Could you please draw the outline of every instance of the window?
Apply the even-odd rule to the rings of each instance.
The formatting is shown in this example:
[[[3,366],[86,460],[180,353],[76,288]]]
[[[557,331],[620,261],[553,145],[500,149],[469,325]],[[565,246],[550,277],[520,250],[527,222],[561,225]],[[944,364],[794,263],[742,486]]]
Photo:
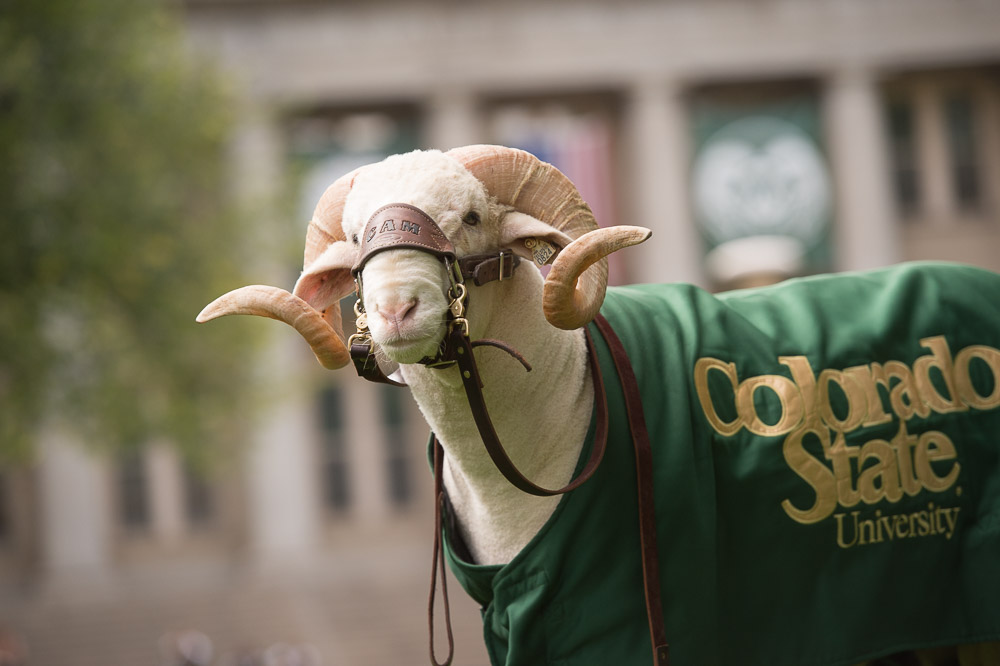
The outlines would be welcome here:
[[[977,148],[974,107],[972,96],[967,93],[953,93],[944,100],[946,128],[951,170],[951,182],[956,202],[962,212],[974,212],[979,210],[981,203],[980,172]]]
[[[7,541],[11,535],[11,522],[9,513],[10,509],[8,495],[7,475],[0,471],[0,543]]]
[[[352,108],[323,107],[303,110],[289,118],[286,127],[289,166],[299,181],[299,217],[303,220],[310,219],[315,206],[328,187],[340,177],[360,166],[377,162],[392,154],[407,152],[418,148],[421,126],[418,106],[402,104],[372,107]],[[355,320],[353,309],[355,297],[351,294],[343,299],[340,305],[344,331],[352,332]],[[294,271],[297,276],[299,268],[296,264]]]
[[[898,99],[890,102],[888,106],[888,119],[891,147],[892,176],[896,199],[901,213],[906,217],[910,217],[919,209],[920,201],[918,164],[915,134],[914,107],[908,100]]]
[[[409,504],[413,495],[413,489],[406,437],[403,401],[405,397],[404,391],[395,387],[385,386],[380,389],[383,421],[385,425],[385,451],[386,455],[388,495],[393,506],[398,508]]]
[[[902,73],[887,80],[884,91],[887,133],[893,191],[898,209],[904,220],[914,225],[929,225],[941,228],[989,219],[998,196],[995,175],[1000,164],[994,122],[1000,91],[996,67],[983,67]]]
[[[557,167],[572,181],[592,210],[600,226],[612,226],[619,223],[619,209],[616,177],[618,144],[619,102],[614,93],[594,93],[499,99],[490,100],[487,121],[489,142],[522,149]],[[609,258],[609,284],[624,284],[629,282],[627,265],[621,256],[613,253]]]
[[[351,494],[349,470],[347,459],[345,423],[343,417],[343,400],[340,388],[331,386],[322,390],[319,395],[321,418],[321,462],[323,497],[325,505],[331,510],[339,512],[346,510],[351,504]]]
[[[139,531],[148,528],[150,523],[150,509],[148,493],[148,477],[144,456],[141,450],[126,452],[120,459],[118,467],[118,478],[119,518],[122,526],[129,530]]]
[[[184,511],[188,525],[193,528],[202,528],[211,524],[214,513],[214,503],[210,485],[202,472],[195,469],[189,465],[184,465],[182,474],[184,499]]]

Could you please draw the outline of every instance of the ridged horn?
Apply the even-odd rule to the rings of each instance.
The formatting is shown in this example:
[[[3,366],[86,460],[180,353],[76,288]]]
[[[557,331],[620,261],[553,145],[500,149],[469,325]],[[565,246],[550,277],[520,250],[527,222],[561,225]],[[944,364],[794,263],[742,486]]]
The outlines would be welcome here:
[[[329,186],[319,200],[315,208],[312,219],[308,227],[305,245],[303,266],[306,270],[319,255],[323,253],[332,242],[347,240],[342,228],[342,218],[345,203],[357,175],[363,168],[363,166],[340,177]]]
[[[204,308],[197,318],[197,322],[205,322],[223,316],[240,314],[262,316],[278,320],[290,325],[307,341],[319,362],[328,369],[338,369],[351,361],[343,339],[320,312],[300,298],[280,288],[262,285],[250,285],[232,291],[221,296]]]
[[[351,190],[356,176],[364,167],[360,167],[338,178],[330,185],[321,197],[314,210],[313,217],[308,226],[305,243],[303,261],[304,272],[308,270],[316,260],[332,243],[347,240],[342,228],[342,219],[345,202]],[[352,287],[347,287],[343,293],[336,294],[331,302],[322,305],[323,317],[339,335],[340,339],[344,341],[343,328],[339,300],[349,293]],[[348,272],[351,266],[346,264],[343,269]]]
[[[493,145],[475,145],[450,150],[447,154],[460,163],[486,186],[487,191],[499,201],[548,224],[574,239],[559,255],[567,253],[582,236],[599,229],[593,213],[573,183],[557,168],[522,150]],[[578,271],[571,270],[551,271],[546,279],[546,293],[553,296],[544,299],[543,306],[546,319],[559,328],[577,328],[587,323],[595,316],[603,301],[608,279],[608,267],[605,255],[595,256],[590,248],[569,254],[587,257],[590,263],[583,263]],[[599,245],[607,248],[607,242]]]
[[[557,327],[568,330],[584,326],[597,315],[603,300],[589,299],[588,294],[577,286],[579,278],[590,267],[614,252],[647,240],[652,232],[647,228],[623,225],[597,229],[581,236],[561,251],[554,262],[545,282],[543,294],[543,310],[548,321]]]

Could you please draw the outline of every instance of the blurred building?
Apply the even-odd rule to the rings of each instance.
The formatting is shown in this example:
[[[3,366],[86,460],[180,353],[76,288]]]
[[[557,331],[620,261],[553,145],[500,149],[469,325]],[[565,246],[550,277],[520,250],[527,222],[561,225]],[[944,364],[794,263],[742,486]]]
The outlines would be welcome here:
[[[471,2],[252,0],[188,0],[179,3],[195,49],[217,60],[235,79],[245,99],[234,154],[234,187],[249,200],[271,191],[292,171],[302,174],[302,216],[294,221],[261,214],[261,282],[291,287],[300,266],[268,263],[268,240],[303,233],[311,206],[328,183],[349,169],[398,151],[489,142],[523,147],[556,164],[576,182],[603,224],[634,223],[654,229],[653,239],[614,261],[613,282],[686,281],[717,289],[827,270],[864,269],[912,259],[957,260],[1000,270],[1000,4],[992,0],[790,0]],[[48,433],[38,467],[5,472],[0,483],[0,645],[27,645],[31,663],[43,666],[197,664],[378,664],[420,662],[426,658],[426,596],[430,562],[431,498],[423,446],[427,431],[406,391],[373,386],[342,373],[321,372],[295,334],[275,326],[274,356],[261,360],[261,381],[273,388],[273,403],[250,415],[256,431],[243,458],[205,478],[186,468],[164,444],[129,459],[110,460],[88,455],[67,432]],[[460,664],[486,664],[476,609],[452,583]]]

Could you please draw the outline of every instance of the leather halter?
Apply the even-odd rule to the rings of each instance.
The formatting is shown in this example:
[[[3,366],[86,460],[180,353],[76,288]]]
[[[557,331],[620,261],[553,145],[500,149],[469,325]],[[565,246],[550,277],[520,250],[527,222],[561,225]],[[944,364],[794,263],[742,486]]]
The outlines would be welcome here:
[[[421,359],[420,363],[432,367],[450,367],[458,360],[452,332],[458,327],[468,340],[468,323],[464,317],[467,296],[466,279],[477,286],[512,278],[515,270],[520,263],[520,258],[507,248],[494,253],[471,255],[457,259],[454,246],[429,215],[418,208],[408,204],[390,204],[377,210],[366,224],[361,241],[361,256],[351,271],[356,283],[358,299],[355,305],[357,332],[347,341],[351,357],[359,376],[371,381],[399,386],[405,385],[386,376],[377,363],[364,309],[361,273],[365,264],[373,255],[386,250],[405,248],[421,250],[436,256],[444,263],[450,283],[448,295],[451,300],[447,315],[448,331],[436,356]],[[501,348],[516,358],[530,371],[530,366],[508,346],[499,341],[476,341],[471,345],[488,344]]]

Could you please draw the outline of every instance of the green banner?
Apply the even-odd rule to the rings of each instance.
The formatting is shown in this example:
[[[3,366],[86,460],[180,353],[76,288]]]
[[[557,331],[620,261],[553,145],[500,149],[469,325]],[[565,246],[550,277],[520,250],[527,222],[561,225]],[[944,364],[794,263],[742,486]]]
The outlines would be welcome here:
[[[764,103],[700,101],[693,106],[694,154],[691,175],[692,200],[695,219],[703,238],[709,272],[717,278],[729,278],[742,267],[765,271],[769,269],[794,275],[826,271],[830,265],[829,230],[832,216],[833,186],[822,141],[818,103],[811,95]]]

